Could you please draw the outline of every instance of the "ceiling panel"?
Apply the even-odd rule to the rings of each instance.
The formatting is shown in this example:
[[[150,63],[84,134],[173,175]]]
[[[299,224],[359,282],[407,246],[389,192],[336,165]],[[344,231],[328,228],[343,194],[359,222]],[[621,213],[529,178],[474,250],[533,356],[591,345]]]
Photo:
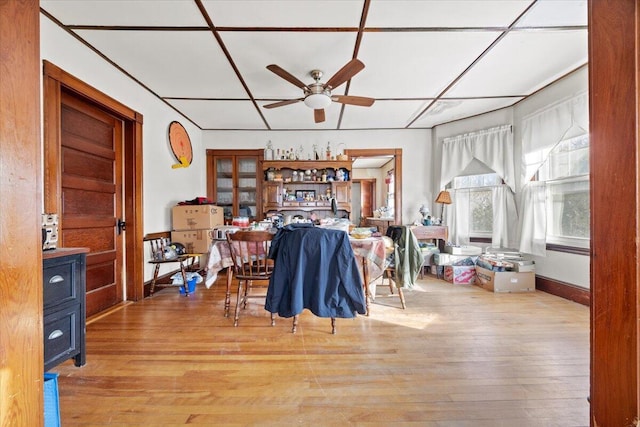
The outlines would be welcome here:
[[[82,37],[161,97],[208,97],[247,98],[246,92],[241,85],[223,53],[210,32],[202,31],[195,32],[191,31],[172,32],[168,31],[109,31],[83,30],[78,32]]]
[[[205,26],[206,22],[194,2],[179,0],[145,1],[135,0],[103,0],[99,1],[91,0],[80,1],[76,0],[40,0],[41,7],[54,16],[65,25],[138,26]]]
[[[366,25],[370,27],[473,27],[505,27],[511,24],[532,2],[531,0],[519,1],[489,0],[475,1],[463,0],[453,1],[431,0],[426,1],[404,0],[372,0]]]
[[[172,99],[166,101],[188,117],[198,126],[204,129],[266,129],[266,126],[251,101],[230,101],[198,100],[180,100]]]
[[[359,57],[365,64],[367,68],[352,80],[350,94],[380,98],[424,98],[436,96],[484,50],[500,34],[496,32],[396,32],[394,33],[365,33]]]
[[[263,113],[273,130],[296,129],[296,130],[309,129],[336,129],[339,117],[340,105],[336,103],[332,103],[329,107],[325,109],[325,122],[319,123],[314,123],[314,111],[302,103],[298,103],[278,108],[270,109],[265,109],[261,107]],[[268,102],[258,102],[262,106]]]
[[[204,5],[215,26],[242,27],[358,27],[363,6],[363,0],[318,1],[314,0],[281,0],[277,1],[261,0],[248,1],[244,0],[203,0]]]
[[[587,30],[577,30],[575,31],[553,31],[513,32],[509,34],[458,82],[446,95],[450,97],[476,97],[481,96],[528,95],[577,68],[587,62]]]
[[[588,18],[587,1],[565,0],[539,0],[515,27],[538,27],[561,26],[586,26]]]
[[[508,98],[474,99],[450,100],[439,100],[410,127],[415,128],[420,128],[431,127],[452,121],[485,113],[507,107],[513,105],[524,97],[510,97]]]
[[[321,81],[325,81],[352,59],[353,47],[356,37],[355,33],[340,32],[325,32],[319,33],[301,32],[297,33],[277,32],[260,33],[254,32],[222,32],[221,35],[226,45],[251,92],[255,98],[279,100],[297,98],[303,96],[303,91],[265,68],[268,64],[276,64],[308,85],[314,82],[308,73],[314,69],[320,69],[326,74]],[[332,93],[343,94],[343,87]]]
[[[372,122],[383,128],[393,128],[400,129],[406,127],[409,123],[410,119],[416,115],[426,107],[430,101],[416,100],[397,100],[393,101],[377,100],[373,106],[366,108],[360,107],[348,106],[345,110],[341,128],[346,129],[355,129],[370,128]]]

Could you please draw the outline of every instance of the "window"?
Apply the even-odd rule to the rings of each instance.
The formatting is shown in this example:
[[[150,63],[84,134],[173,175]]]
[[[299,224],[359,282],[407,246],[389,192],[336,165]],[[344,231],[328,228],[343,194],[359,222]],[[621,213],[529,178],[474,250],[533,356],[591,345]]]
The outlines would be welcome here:
[[[491,238],[493,226],[492,186],[498,185],[502,183],[501,177],[494,173],[484,174],[463,176],[454,178],[452,182],[453,189],[469,189],[469,216],[470,220],[469,225],[470,237]]]
[[[393,216],[395,209],[395,187],[394,170],[388,170],[385,180],[386,189],[387,193],[386,198],[386,206],[388,207],[390,215]]]
[[[589,248],[590,238],[589,149],[589,135],[580,135],[560,142],[551,152],[547,160],[538,171],[538,180],[546,182],[547,192],[547,243],[583,248]]]

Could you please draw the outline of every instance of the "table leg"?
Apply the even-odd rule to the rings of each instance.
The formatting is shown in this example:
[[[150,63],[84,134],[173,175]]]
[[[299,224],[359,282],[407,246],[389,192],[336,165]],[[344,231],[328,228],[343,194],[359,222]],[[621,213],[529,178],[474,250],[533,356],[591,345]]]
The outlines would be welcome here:
[[[232,282],[233,268],[228,266],[226,274],[227,275],[226,280],[226,288],[225,301],[224,316],[227,317],[229,316],[230,301],[231,287]]]
[[[369,305],[371,294],[370,296],[369,283],[369,277],[368,264],[367,260],[364,256],[363,259],[363,265],[364,289],[366,305],[366,316],[369,316]]]

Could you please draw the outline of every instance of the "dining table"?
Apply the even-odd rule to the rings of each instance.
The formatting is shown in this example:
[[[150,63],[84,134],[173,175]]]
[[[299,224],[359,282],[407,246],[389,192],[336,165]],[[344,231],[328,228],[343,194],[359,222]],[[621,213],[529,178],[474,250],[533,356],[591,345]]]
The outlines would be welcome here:
[[[369,301],[374,299],[375,293],[371,291],[371,286],[383,273],[386,266],[386,254],[385,243],[382,237],[377,237],[373,236],[365,238],[357,238],[350,236],[349,240],[358,263],[359,269],[362,277],[366,300],[367,316],[369,313]]]
[[[374,292],[371,291],[371,286],[383,273],[386,266],[386,253],[384,240],[380,237],[355,238],[350,235],[349,240],[355,257],[358,262],[358,268],[362,279],[366,302],[367,316],[369,313],[369,302],[374,299]],[[219,272],[233,266],[233,262],[227,240],[214,240],[211,245],[208,258],[205,281],[205,285],[208,289],[216,282]],[[225,299],[225,316],[227,316],[230,304],[230,292],[233,275],[230,268],[226,276],[226,283],[227,293]]]

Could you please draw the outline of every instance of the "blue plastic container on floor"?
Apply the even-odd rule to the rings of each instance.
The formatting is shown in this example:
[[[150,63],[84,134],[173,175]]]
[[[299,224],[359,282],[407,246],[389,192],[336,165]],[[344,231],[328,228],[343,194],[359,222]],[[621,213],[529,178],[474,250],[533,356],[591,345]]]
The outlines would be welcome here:
[[[44,381],[43,385],[44,397],[44,427],[60,427],[61,424],[60,419],[59,400],[58,389],[58,373],[44,373]]]
[[[192,278],[187,280],[188,287],[189,291],[189,293],[191,293],[195,292],[196,286],[196,282],[197,278],[195,277]],[[181,294],[185,294],[185,288],[183,284],[182,286],[180,286],[179,290]]]

